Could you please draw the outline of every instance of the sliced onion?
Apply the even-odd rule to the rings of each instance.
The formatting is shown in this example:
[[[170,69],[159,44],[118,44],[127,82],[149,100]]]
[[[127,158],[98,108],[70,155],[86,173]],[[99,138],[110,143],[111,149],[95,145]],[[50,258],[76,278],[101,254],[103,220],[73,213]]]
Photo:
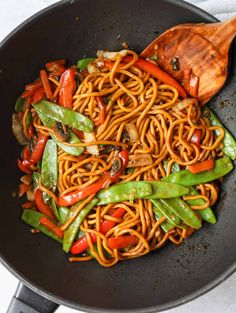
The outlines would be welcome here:
[[[20,145],[25,145],[29,142],[23,133],[22,126],[20,122],[17,117],[17,114],[15,113],[13,113],[12,118],[12,130],[15,137]]]
[[[125,57],[128,53],[128,50],[124,49],[126,50],[122,50],[117,52],[106,51],[100,50],[97,51],[97,57],[105,58],[113,61],[117,59],[118,55],[119,56]]]
[[[173,108],[173,110],[182,110],[189,106],[191,104],[193,104],[197,102],[197,100],[193,98],[188,98],[184,99],[178,102]]]
[[[87,69],[89,74],[99,73],[100,71],[98,64],[96,62],[92,62],[88,64]]]
[[[31,184],[32,180],[32,176],[30,175],[25,175],[20,178],[20,179],[24,184],[29,185]]]
[[[85,143],[87,143],[96,141],[96,138],[94,133],[90,133],[84,132],[84,139]],[[93,145],[89,146],[86,146],[87,151],[91,154],[94,155],[99,155],[99,150],[98,145]]]
[[[125,125],[125,126],[130,138],[130,141],[133,143],[137,142],[139,139],[139,137],[138,132],[136,127],[133,123],[129,123]]]
[[[28,201],[34,201],[35,199],[35,194],[33,189],[31,188],[27,191],[26,196]]]
[[[138,154],[136,155],[129,155],[129,159],[128,163],[127,168],[136,167],[146,166],[154,164],[152,158],[150,154]]]

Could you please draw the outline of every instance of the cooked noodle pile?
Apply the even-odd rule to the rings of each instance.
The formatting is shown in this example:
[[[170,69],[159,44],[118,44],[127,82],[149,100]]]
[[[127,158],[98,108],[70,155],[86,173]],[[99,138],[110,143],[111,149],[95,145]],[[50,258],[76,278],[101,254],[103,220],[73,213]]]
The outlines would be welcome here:
[[[222,156],[222,140],[224,136],[223,128],[216,126],[211,126],[210,122],[202,113],[201,107],[195,99],[180,100],[177,89],[160,81],[133,65],[139,56],[134,52],[128,51],[132,58],[129,63],[122,63],[122,55],[118,54],[112,68],[110,60],[99,59],[100,68],[92,74],[86,73],[74,96],[73,110],[85,115],[91,119],[94,123],[93,141],[86,143],[81,138],[81,143],[71,144],[66,145],[89,147],[100,152],[91,155],[88,148],[78,157],[68,154],[59,148],[58,152],[59,174],[57,187],[59,191],[54,194],[48,190],[49,194],[56,200],[60,195],[64,195],[76,190],[80,187],[88,186],[98,181],[111,169],[115,156],[123,149],[128,151],[131,164],[122,174],[119,181],[145,181],[160,180],[171,173],[172,165],[179,164],[181,170],[192,164],[209,159],[215,159]],[[139,257],[162,246],[169,240],[176,244],[180,244],[187,236],[188,229],[183,229],[176,227],[165,234],[160,225],[167,219],[163,216],[156,221],[152,201],[139,199],[100,206],[95,206],[86,217],[80,227],[80,231],[86,234],[92,256],[86,254],[70,258],[71,261],[86,261],[95,258],[101,265],[108,267],[115,264],[120,260]],[[200,195],[182,197],[186,200],[200,198],[205,201],[203,206],[193,206],[192,209],[202,209],[213,205],[217,199],[217,186],[213,183],[207,183],[196,186]],[[134,234],[138,239],[137,244],[131,246],[127,249],[111,249],[108,245],[108,237]],[[106,115],[104,123],[100,126],[99,121],[100,109],[98,105],[97,97],[102,97],[106,105]],[[54,131],[43,126],[33,108],[34,126],[38,132],[46,133]],[[117,224],[105,234],[100,231],[101,223],[105,220],[114,220]],[[202,130],[200,147],[190,141],[196,128]],[[111,217],[116,208],[122,208],[126,211],[122,218]],[[93,244],[91,234],[95,234],[97,238],[97,248]],[[132,166],[132,159],[134,165],[136,161],[144,162],[142,166]],[[50,79],[55,85],[55,95],[58,91],[56,79]],[[63,229],[70,225],[70,219]],[[85,206],[81,205],[77,214]],[[91,194],[89,200],[96,196]],[[47,191],[41,184],[40,188]]]

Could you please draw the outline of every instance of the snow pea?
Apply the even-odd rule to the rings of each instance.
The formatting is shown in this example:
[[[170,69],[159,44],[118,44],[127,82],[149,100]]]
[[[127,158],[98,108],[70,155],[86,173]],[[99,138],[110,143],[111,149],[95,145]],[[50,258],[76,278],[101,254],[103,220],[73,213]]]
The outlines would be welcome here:
[[[64,144],[57,140],[57,139],[52,133],[51,136],[55,141],[57,144],[61,149],[69,154],[76,156],[78,156],[82,154],[83,153],[84,149],[83,147],[78,147],[68,146]],[[38,114],[43,124],[48,127],[51,128],[53,127],[55,122],[53,119],[49,118],[45,115],[37,111]],[[80,141],[78,137],[70,130],[68,130],[69,136],[69,140],[68,142],[72,144],[75,143],[79,143]]]
[[[154,205],[154,207],[156,207],[161,211],[162,215],[164,215],[170,223],[174,223],[176,226],[181,224],[181,220],[173,210],[168,206],[161,202],[161,200],[155,199],[151,199],[151,200]]]
[[[175,198],[171,199],[162,199],[160,200],[161,202],[162,203],[172,211],[186,224],[196,229],[198,229],[201,227],[201,223],[196,215],[193,211],[187,204],[187,203],[180,198]]]
[[[24,111],[24,107],[25,101],[27,99],[23,98],[21,98],[21,97],[17,99],[15,106],[15,110],[17,113],[20,112]]]
[[[176,227],[176,224],[170,221],[171,220],[167,220],[161,224],[160,227],[166,232],[170,231],[171,230]],[[160,211],[156,205],[154,205],[153,208],[154,214],[157,221],[162,217],[164,216],[161,211],[161,209]]]
[[[32,175],[33,186],[35,190],[36,188],[37,190],[37,188],[39,184],[40,173],[35,171],[34,171]]]
[[[208,208],[201,210],[197,210],[197,212],[201,215],[202,219],[212,224],[215,224],[216,222],[216,218],[211,208],[210,207],[206,207]],[[205,201],[202,199],[196,199],[192,200],[186,200],[186,203],[190,206],[194,205],[195,206],[199,206],[204,205]],[[189,187],[189,191],[190,191],[189,195],[198,195],[199,193],[197,191],[194,187]]]
[[[54,233],[49,230],[43,225],[40,224],[39,221],[41,217],[46,216],[41,213],[30,209],[25,209],[23,213],[21,218],[24,222],[33,227],[39,230],[44,234],[53,239],[58,241],[58,242],[62,243],[62,242],[61,238],[57,237]]]
[[[77,64],[77,66],[80,70],[84,70],[87,69],[89,63],[90,63],[96,59],[94,58],[83,58],[85,59],[80,59]]]
[[[204,107],[203,112],[204,115],[209,119],[210,119],[212,125],[215,126],[219,126],[223,128],[225,133],[225,135],[223,141],[222,141],[224,145],[223,149],[222,149],[226,156],[230,157],[232,160],[236,160],[236,141],[232,134],[226,129],[218,117],[214,114],[212,110],[211,111],[208,107]],[[216,131],[216,135],[218,135],[218,133],[220,132]]]
[[[75,129],[87,132],[92,132],[94,127],[93,123],[88,117],[70,109],[64,107],[45,100],[42,100],[36,104],[33,105],[36,110],[50,118],[70,127],[75,128]]]
[[[51,206],[52,210],[58,221],[60,221],[60,218],[56,203],[54,199],[51,199]]]
[[[180,171],[180,167],[178,163],[174,162],[171,167],[171,173],[179,172]],[[163,167],[166,173],[167,169],[168,161],[164,161],[163,163]]]
[[[84,219],[91,210],[98,202],[99,200],[96,198],[95,198],[91,200],[91,202],[86,205],[80,212],[72,224],[66,229],[64,233],[63,244],[63,250],[68,253],[74,240],[79,230],[79,228]],[[77,202],[76,204],[71,207],[70,212],[68,216],[74,212],[77,208],[84,200]]]
[[[61,223],[63,224],[65,223],[67,219],[67,215],[69,214],[70,210],[68,208],[64,207],[59,207],[58,210],[59,215]]]
[[[102,205],[110,203],[126,201],[127,200],[133,201],[134,199],[138,199],[143,198],[149,195],[152,195],[152,186],[148,183],[143,181],[135,182],[137,181],[133,182],[126,182],[118,184],[112,186],[107,189],[104,189],[98,192],[97,197],[100,201],[99,201],[98,205]]]
[[[149,183],[152,187],[152,194],[143,198],[148,199],[158,199],[171,198],[178,197],[184,195],[188,193],[188,188],[184,187],[184,186],[167,182],[161,181],[148,181],[148,185]]]
[[[49,139],[46,144],[43,155],[42,160],[42,171],[41,173],[42,183],[45,187],[53,192],[55,192],[57,186],[58,170],[57,146],[54,140],[53,139]]]
[[[132,201],[135,199],[155,199],[175,197],[184,195],[188,193],[188,189],[183,186],[175,184],[162,181],[133,181],[121,183],[114,185],[107,189],[101,190],[97,195],[98,199],[100,200],[98,204],[101,205],[118,202],[126,201]]]
[[[233,168],[233,164],[230,158],[228,157],[224,157],[226,158],[222,158],[215,161],[215,166],[213,170],[208,170],[200,173],[194,174],[193,174],[188,170],[182,170],[179,172],[173,173],[163,178],[164,181],[170,182],[183,185],[184,186],[193,186],[198,184],[210,182],[215,180],[229,173]]]

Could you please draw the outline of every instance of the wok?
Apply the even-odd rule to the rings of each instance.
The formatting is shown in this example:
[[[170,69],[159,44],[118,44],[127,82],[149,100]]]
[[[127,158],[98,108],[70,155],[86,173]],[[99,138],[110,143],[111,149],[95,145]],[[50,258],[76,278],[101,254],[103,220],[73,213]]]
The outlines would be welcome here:
[[[1,141],[2,151],[0,156],[1,212],[0,243],[1,262],[22,282],[11,304],[9,312],[53,312],[57,307],[56,303],[89,312],[157,312],[176,306],[199,296],[217,285],[233,273],[236,267],[236,212],[235,208],[236,198],[235,187],[236,171],[229,175],[221,186],[220,199],[215,208],[218,219],[217,225],[206,224],[188,240],[178,247],[168,244],[163,248],[140,258],[120,263],[112,268],[104,269],[95,261],[70,264],[67,256],[62,251],[58,243],[42,235],[32,235],[29,227],[20,220],[21,212],[20,204],[22,200],[11,196],[12,191],[17,191],[20,174],[15,163],[20,150],[11,132],[11,117],[16,99],[25,85],[35,79],[40,68],[49,60],[66,57],[69,62],[76,62],[80,57],[93,56],[98,49],[106,49],[113,50],[121,48],[121,42],[128,41],[130,48],[139,52],[160,33],[175,24],[187,22],[212,22],[216,21],[213,17],[197,8],[181,1],[169,0],[80,0],[78,1],[62,1],[33,16],[9,35],[0,46],[0,53]],[[230,130],[236,136],[236,125],[235,121],[236,111],[236,94],[235,55],[227,84],[210,104]]]

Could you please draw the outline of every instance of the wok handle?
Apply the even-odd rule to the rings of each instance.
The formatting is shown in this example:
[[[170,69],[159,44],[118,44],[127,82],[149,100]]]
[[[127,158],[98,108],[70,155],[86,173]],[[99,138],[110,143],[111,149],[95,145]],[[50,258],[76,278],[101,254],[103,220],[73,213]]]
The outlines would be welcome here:
[[[20,282],[8,308],[7,313],[52,313],[56,311],[59,306],[59,305],[41,296],[30,289],[21,283]]]

